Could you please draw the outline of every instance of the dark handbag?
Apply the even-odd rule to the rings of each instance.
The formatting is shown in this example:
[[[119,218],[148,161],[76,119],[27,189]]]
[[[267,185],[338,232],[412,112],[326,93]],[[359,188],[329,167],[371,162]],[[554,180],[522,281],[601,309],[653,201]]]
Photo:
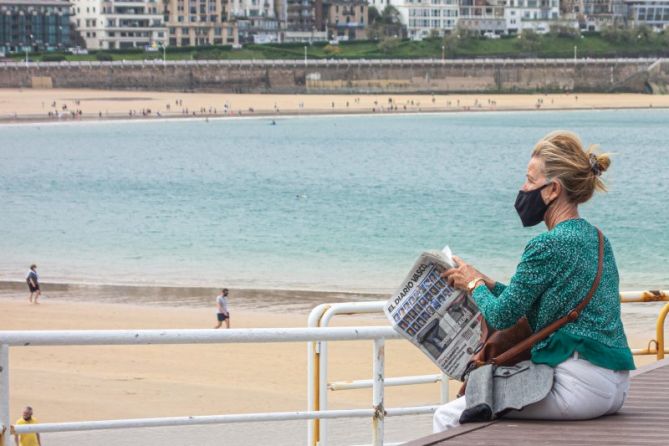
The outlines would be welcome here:
[[[575,321],[591,300],[600,283],[603,266],[604,240],[602,232],[597,228],[599,242],[598,263],[597,273],[588,293],[578,306],[564,316],[535,333],[534,334],[526,318],[522,318],[512,327],[502,330],[493,330],[482,320],[482,347],[472,357],[465,372],[465,376],[474,369],[486,364],[490,364],[498,366],[509,366],[531,358],[531,348],[537,343],[543,340],[568,323]],[[464,395],[466,383],[459,392],[458,396]]]

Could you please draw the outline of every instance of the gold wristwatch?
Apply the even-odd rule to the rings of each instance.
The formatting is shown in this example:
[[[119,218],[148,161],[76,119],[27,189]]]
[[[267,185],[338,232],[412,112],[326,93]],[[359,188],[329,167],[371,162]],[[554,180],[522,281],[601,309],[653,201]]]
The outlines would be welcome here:
[[[472,293],[477,286],[478,286],[479,282],[485,284],[485,280],[481,277],[477,277],[468,283],[467,288],[468,293]]]

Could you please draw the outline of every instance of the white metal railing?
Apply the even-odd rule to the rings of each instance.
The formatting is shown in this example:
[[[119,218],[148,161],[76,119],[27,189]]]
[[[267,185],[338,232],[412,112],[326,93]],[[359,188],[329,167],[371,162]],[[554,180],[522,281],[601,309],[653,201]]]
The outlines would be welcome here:
[[[328,382],[328,365],[329,359],[327,342],[322,341],[308,343],[308,384],[307,388],[308,406],[308,411],[326,411],[328,407],[328,391],[335,391],[368,388],[373,386],[373,380],[357,380],[349,382]],[[338,315],[382,313],[386,301],[367,301],[365,302],[351,302],[319,305],[310,312],[308,322],[308,327],[327,327],[332,319]],[[397,377],[384,380],[384,387],[434,383],[441,383],[440,403],[447,403],[449,378],[443,374]],[[308,446],[327,446],[328,439],[327,426],[327,420],[315,418],[308,423]]]
[[[49,423],[15,426],[15,433],[20,434],[34,432],[56,432],[147,427],[195,425],[271,421],[371,417],[373,426],[372,439],[374,445],[383,445],[384,420],[386,416],[410,415],[432,413],[437,406],[418,406],[386,409],[384,405],[384,345],[386,339],[399,339],[398,333],[388,326],[373,327],[236,329],[224,330],[93,330],[71,331],[0,331],[0,428],[10,426],[9,389],[9,349],[36,346],[181,344],[310,342],[360,340],[373,340],[373,405],[371,409],[357,409],[284,412],[199,416]],[[3,446],[10,446],[10,436],[7,432],[3,438]]]
[[[570,64],[585,65],[627,64],[634,63],[646,65],[663,62],[668,59],[648,58],[577,58],[568,58],[524,59],[502,58],[456,59],[425,58],[421,59],[309,59],[306,65],[314,67],[333,65],[350,65],[369,66],[399,64],[430,65],[438,66],[443,65],[522,65],[526,64],[541,65]],[[242,59],[218,60],[186,60],[164,61],[160,58],[152,60],[91,61],[32,62],[10,62],[0,63],[0,69],[4,68],[51,67],[87,67],[174,66],[205,66],[209,65],[218,66],[254,66],[267,67],[272,66],[293,67],[306,64],[299,59],[291,60],[246,60]]]
[[[308,400],[308,411],[303,411],[157,418],[51,423],[15,426],[16,433],[43,432],[55,432],[146,427],[219,424],[245,422],[309,420],[309,445],[316,441],[325,446],[327,442],[325,420],[333,418],[350,418],[371,417],[373,421],[373,445],[383,445],[384,417],[432,413],[437,406],[422,406],[385,409],[383,399],[385,386],[406,385],[441,382],[441,402],[448,399],[448,380],[442,375],[409,376],[385,379],[384,366],[384,339],[398,339],[399,335],[390,327],[350,327],[324,328],[336,314],[354,314],[383,312],[384,301],[356,303],[322,304],[315,308],[309,316],[310,328],[239,329],[221,331],[215,330],[63,331],[0,331],[0,431],[10,425],[9,386],[9,347],[22,347],[56,345],[119,345],[295,342],[308,341]],[[372,380],[327,383],[327,341],[341,341],[346,340],[374,340]],[[327,391],[369,388],[373,389],[373,408],[367,409],[327,410]],[[669,302],[660,311],[656,325],[656,339],[650,341],[648,349],[633,349],[634,355],[656,355],[659,360],[666,352],[664,345],[664,323],[669,311]],[[621,293],[621,302],[650,302],[669,301],[669,290],[635,291]],[[1,446],[10,446],[10,434],[6,432]]]

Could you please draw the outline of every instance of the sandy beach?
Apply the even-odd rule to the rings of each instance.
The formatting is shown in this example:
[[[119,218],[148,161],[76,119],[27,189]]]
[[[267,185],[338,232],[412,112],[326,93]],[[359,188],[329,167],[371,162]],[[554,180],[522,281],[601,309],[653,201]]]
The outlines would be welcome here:
[[[302,410],[306,408],[306,351],[304,343],[279,344],[76,347],[46,347],[12,348],[10,352],[11,407],[18,417],[20,407],[30,404],[38,409],[40,422],[162,416],[197,415],[270,411]],[[5,289],[0,295],[0,330],[41,330],[207,328],[214,327],[214,306],[174,306],[167,301],[135,304],[101,302],[86,298],[84,287],[74,294],[77,302],[48,292],[40,305],[30,305],[22,291]],[[330,343],[330,380],[368,379],[371,374],[371,341]],[[277,302],[276,310],[253,310],[235,303],[233,290],[231,302],[232,326],[236,328],[267,327],[306,327],[307,308],[288,310]],[[386,377],[438,373],[434,365],[413,346],[404,341],[388,341],[386,348]],[[657,313],[654,308],[625,305],[624,317],[631,346],[642,347],[652,337]],[[386,389],[386,407],[429,404],[438,401],[439,390],[436,384],[400,388],[392,387]],[[370,407],[371,390],[330,392],[330,408]],[[332,325],[387,325],[382,315],[336,317]],[[642,357],[637,364],[651,363],[654,357]],[[457,390],[454,382],[450,390]]]
[[[268,116],[322,114],[395,113],[486,111],[623,109],[642,108],[669,108],[669,96],[637,94],[534,94],[516,95],[512,94],[430,95],[301,95],[194,93],[167,92],[47,89],[0,89],[0,122],[50,121],[178,118],[240,116]]]
[[[306,351],[304,343],[282,344],[266,345],[226,345],[107,347],[38,347],[11,349],[11,406],[15,411],[29,403],[39,409],[40,421],[54,421],[159,416],[196,415],[269,411],[304,410],[306,406]],[[1,298],[0,303],[0,326],[3,330],[209,328],[216,322],[213,308],[191,308],[118,304],[71,302],[47,299],[40,304],[31,306],[23,299]],[[330,377],[337,380],[368,379],[371,375],[372,342],[332,343],[331,350]],[[435,373],[435,369],[423,355],[406,342],[392,341],[387,346],[387,376]],[[263,327],[306,327],[306,314],[250,311],[232,309],[232,326],[236,328]],[[405,389],[389,388],[387,394],[388,406],[404,403],[420,404],[435,402],[439,394],[437,385],[423,385]],[[331,408],[370,407],[371,391],[332,392],[330,399]],[[384,325],[382,318],[349,317],[332,325]]]

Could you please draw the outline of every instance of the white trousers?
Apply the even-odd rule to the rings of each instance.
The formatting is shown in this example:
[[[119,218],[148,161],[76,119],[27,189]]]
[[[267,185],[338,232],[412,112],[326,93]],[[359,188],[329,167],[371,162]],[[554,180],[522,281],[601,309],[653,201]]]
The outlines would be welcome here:
[[[587,360],[581,359],[576,354],[556,367],[553,386],[549,394],[542,400],[526,407],[519,411],[512,411],[506,414],[503,418],[554,420],[583,420],[596,418],[600,416],[615,413],[622,407],[629,389],[629,371],[615,371],[594,365]],[[434,415],[433,422],[433,432],[441,432],[459,425],[459,419],[466,406],[465,397],[461,397],[438,408]]]

